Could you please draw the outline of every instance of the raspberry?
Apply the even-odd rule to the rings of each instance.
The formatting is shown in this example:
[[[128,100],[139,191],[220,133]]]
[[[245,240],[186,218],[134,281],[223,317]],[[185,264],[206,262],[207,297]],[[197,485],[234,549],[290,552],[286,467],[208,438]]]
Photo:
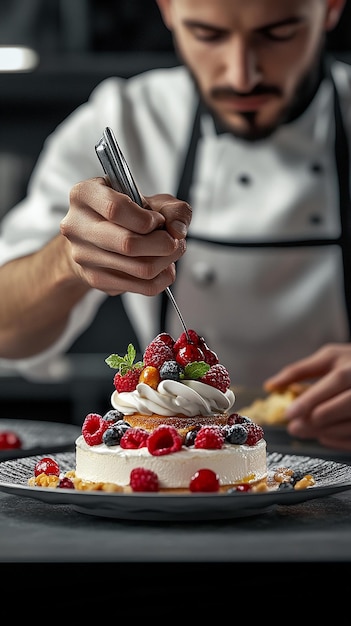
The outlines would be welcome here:
[[[174,353],[172,348],[161,340],[154,339],[146,348],[143,357],[143,359],[145,366],[153,366],[159,369],[165,361],[174,360]]]
[[[218,363],[211,366],[207,373],[199,379],[201,383],[202,382],[218,389],[222,392],[225,393],[229,387],[231,382],[229,374],[226,368]]]
[[[161,341],[173,349],[175,342],[175,341],[171,335],[165,332],[158,334],[155,338],[156,341]]]
[[[22,442],[18,435],[15,432],[11,431],[4,431],[0,433],[0,450],[21,448],[22,446]]]
[[[130,392],[135,390],[139,380],[141,369],[130,369],[124,374],[117,372],[114,377],[113,381],[115,388],[119,393],[124,392]]]
[[[158,477],[156,473],[151,470],[146,469],[142,468],[134,468],[130,474],[130,485],[133,491],[138,492],[156,492],[159,490]]]
[[[96,413],[89,413],[86,417],[83,423],[82,428],[82,434],[86,443],[90,446],[98,445],[102,443],[103,434],[109,427],[109,421],[104,420],[102,416]]]
[[[194,444],[195,448],[210,449],[221,449],[224,443],[224,436],[221,429],[217,426],[202,426],[198,432],[195,439]]]
[[[189,487],[190,492],[217,492],[219,489],[219,478],[217,474],[212,470],[208,469],[199,469],[190,480]]]
[[[147,446],[149,453],[155,456],[159,456],[174,453],[180,451],[182,447],[182,437],[175,428],[167,425],[161,425],[152,431],[147,440]]]
[[[194,330],[193,329],[189,329],[188,331],[188,335],[190,340],[190,343],[187,336],[185,332],[183,332],[180,336],[175,342],[173,348],[175,353],[177,353],[178,352],[180,348],[185,347],[191,343],[195,345],[198,345],[199,341],[199,337],[198,333]]]
[[[59,476],[60,470],[58,463],[54,459],[50,457],[44,457],[35,464],[34,475],[37,476],[43,473],[47,475],[52,475]]]
[[[146,446],[149,433],[145,430],[141,428],[136,427],[134,428],[130,428],[126,430],[121,438],[120,442],[120,446],[124,449],[138,449]]]
[[[251,446],[255,445],[257,442],[263,438],[264,434],[263,428],[259,425],[253,422],[244,424],[248,434],[247,436],[246,445]]]

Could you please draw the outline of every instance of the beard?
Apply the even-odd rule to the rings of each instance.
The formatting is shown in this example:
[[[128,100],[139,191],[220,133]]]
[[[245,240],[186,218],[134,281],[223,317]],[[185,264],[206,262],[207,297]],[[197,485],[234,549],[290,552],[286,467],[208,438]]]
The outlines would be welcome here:
[[[258,112],[252,111],[238,113],[244,122],[243,128],[229,123],[219,115],[213,103],[227,97],[244,98],[248,96],[270,95],[279,97],[283,95],[279,87],[264,84],[258,85],[249,93],[244,95],[229,87],[216,87],[211,90],[208,98],[201,92],[201,88],[195,75],[182,57],[175,44],[176,51],[180,60],[187,68],[203,103],[204,108],[212,114],[218,132],[228,132],[237,138],[252,142],[260,141],[269,137],[282,125],[291,122],[302,114],[311,102],[317,91],[324,74],[324,63],[323,54],[324,40],[323,40],[313,63],[301,78],[297,86],[293,97],[288,104],[284,107],[270,124],[258,125]]]

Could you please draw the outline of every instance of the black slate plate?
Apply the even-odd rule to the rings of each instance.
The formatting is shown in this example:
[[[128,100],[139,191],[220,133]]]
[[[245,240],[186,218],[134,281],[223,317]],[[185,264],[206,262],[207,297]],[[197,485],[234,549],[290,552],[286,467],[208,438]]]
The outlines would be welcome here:
[[[17,434],[23,443],[21,448],[0,450],[0,461],[10,459],[36,454],[41,454],[45,451],[55,452],[66,451],[74,448],[75,439],[81,434],[81,428],[74,425],[62,423],[43,421],[37,421],[17,419],[0,419],[0,432],[11,431]]]

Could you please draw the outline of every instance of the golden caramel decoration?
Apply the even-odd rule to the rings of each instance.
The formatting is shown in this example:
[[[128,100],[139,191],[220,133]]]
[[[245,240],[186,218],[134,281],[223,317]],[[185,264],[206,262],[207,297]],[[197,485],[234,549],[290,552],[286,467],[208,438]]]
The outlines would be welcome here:
[[[58,476],[54,475],[48,475],[44,473],[42,473],[37,476],[31,477],[27,483],[31,486],[46,487],[56,488],[59,483],[60,480]]]
[[[139,377],[139,383],[144,383],[156,390],[160,381],[160,376],[159,371],[156,367],[152,366],[146,366],[142,371]]]

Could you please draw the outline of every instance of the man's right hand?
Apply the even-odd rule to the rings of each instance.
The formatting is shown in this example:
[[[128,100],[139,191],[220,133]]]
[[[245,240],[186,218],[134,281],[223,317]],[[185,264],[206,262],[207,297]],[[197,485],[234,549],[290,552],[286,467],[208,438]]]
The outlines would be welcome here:
[[[112,190],[102,177],[75,184],[71,191],[69,209],[60,226],[60,231],[52,240],[35,252],[13,260],[0,267],[0,292],[5,294],[0,309],[0,359],[21,359],[36,355],[49,347],[62,335],[73,309],[92,287],[113,296],[128,291],[150,296],[158,294],[175,281],[175,263],[184,253],[186,248],[185,239],[191,218],[191,210],[188,204],[169,195],[158,195],[143,200],[146,208],[141,208],[125,195]]]
[[[71,190],[69,210],[61,223],[61,233],[70,243],[70,253],[73,271],[90,287],[101,290],[110,295],[117,295],[127,291],[150,296],[160,293],[175,280],[175,262],[181,258],[186,248],[185,239],[191,218],[191,208],[187,203],[165,194],[144,198],[144,208],[140,207],[127,196],[111,189],[103,176],[76,184]]]

